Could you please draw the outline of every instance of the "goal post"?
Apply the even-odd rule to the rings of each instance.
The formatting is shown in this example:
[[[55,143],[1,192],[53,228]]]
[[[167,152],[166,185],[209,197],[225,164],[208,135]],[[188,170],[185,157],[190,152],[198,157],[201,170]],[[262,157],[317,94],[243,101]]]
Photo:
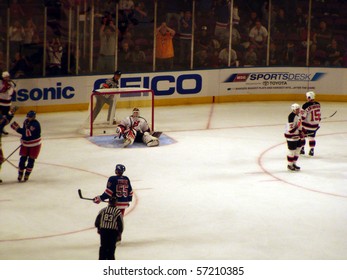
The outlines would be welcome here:
[[[117,126],[120,121],[131,114],[133,108],[139,108],[141,117],[144,117],[150,125],[152,131],[154,131],[154,91],[148,88],[128,87],[126,88],[119,88],[97,89],[93,91],[90,97],[89,116],[89,135],[92,136],[96,134],[102,134],[111,129],[114,130],[115,126]],[[103,107],[108,109],[107,120],[104,115],[96,117],[102,120],[101,122],[96,119],[94,115],[94,111],[96,103],[96,100],[100,95],[104,100],[107,99],[107,103],[105,103]]]

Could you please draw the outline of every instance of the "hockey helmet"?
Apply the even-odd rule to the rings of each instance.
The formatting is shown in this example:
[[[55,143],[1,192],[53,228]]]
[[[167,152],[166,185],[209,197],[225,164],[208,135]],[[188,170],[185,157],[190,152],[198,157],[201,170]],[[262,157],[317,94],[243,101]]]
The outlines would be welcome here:
[[[119,70],[116,70],[114,73],[114,75],[117,75],[121,76],[122,74],[123,73]]]
[[[315,99],[315,93],[312,91],[308,91],[310,92],[306,92],[306,98],[309,100]]]
[[[294,110],[300,109],[300,105],[296,103],[292,104],[291,107],[292,111],[296,111]]]
[[[27,117],[29,118],[33,118],[36,117],[36,112],[34,111],[30,111],[27,113]]]
[[[123,174],[124,173],[126,169],[124,165],[120,164],[117,164],[115,170],[116,174],[117,173]]]
[[[2,71],[2,78],[10,77],[10,75],[8,71],[4,71],[3,73]]]

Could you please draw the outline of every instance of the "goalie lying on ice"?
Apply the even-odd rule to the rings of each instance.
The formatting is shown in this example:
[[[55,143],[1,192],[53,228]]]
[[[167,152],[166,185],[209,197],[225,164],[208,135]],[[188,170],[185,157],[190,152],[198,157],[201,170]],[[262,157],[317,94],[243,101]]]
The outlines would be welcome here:
[[[123,148],[133,144],[135,142],[142,142],[149,147],[159,146],[159,139],[151,135],[150,127],[147,122],[144,118],[140,116],[140,110],[137,108],[133,108],[132,115],[127,117],[120,122],[116,129],[116,134],[115,138],[119,137],[124,137],[124,143]]]

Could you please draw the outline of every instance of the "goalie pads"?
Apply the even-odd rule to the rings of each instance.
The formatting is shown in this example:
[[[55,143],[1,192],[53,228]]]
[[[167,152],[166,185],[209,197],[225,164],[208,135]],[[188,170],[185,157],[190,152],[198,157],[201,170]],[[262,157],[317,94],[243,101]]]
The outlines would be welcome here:
[[[136,133],[137,133],[134,129],[130,129],[126,132],[125,132],[124,136],[125,140],[123,146],[124,148],[128,146],[133,144],[136,137]]]
[[[142,141],[149,147],[154,147],[159,145],[159,139],[153,136],[148,132],[145,132],[142,138]]]

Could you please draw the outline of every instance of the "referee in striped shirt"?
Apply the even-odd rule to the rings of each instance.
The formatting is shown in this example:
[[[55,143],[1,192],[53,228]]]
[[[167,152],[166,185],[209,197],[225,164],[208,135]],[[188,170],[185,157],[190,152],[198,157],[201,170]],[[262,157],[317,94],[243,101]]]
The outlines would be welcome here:
[[[95,227],[97,227],[100,237],[99,260],[115,260],[115,256],[116,244],[118,236],[120,236],[124,228],[123,219],[121,212],[116,206],[116,198],[112,196],[109,200],[109,204],[106,208],[101,209],[96,218],[95,223]]]

